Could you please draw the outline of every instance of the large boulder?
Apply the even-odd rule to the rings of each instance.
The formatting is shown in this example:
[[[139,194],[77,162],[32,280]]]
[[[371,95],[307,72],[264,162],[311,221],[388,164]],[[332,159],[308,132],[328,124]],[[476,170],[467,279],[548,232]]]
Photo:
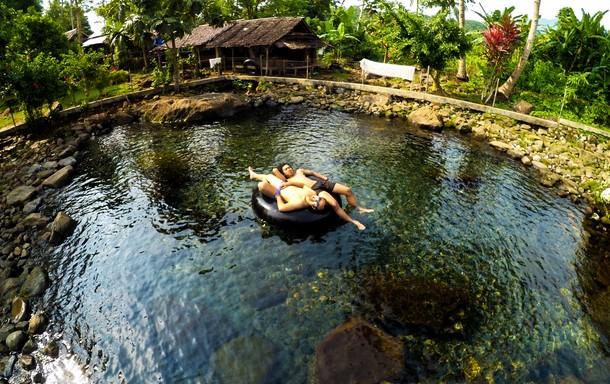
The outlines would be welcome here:
[[[233,94],[227,93],[211,93],[187,97],[162,97],[157,100],[149,101],[142,106],[143,118],[148,121],[155,123],[163,123],[167,122],[180,123],[189,123],[204,120],[209,118],[226,117],[232,116],[238,111],[246,108],[248,105],[244,99]]]
[[[385,106],[389,104],[391,100],[391,96],[387,95],[377,94],[364,94],[360,96],[360,102],[363,104],[367,103],[370,105],[381,107]]]
[[[65,184],[74,170],[74,169],[71,165],[67,165],[51,175],[43,181],[42,185],[48,187],[54,188],[58,188]]]
[[[443,126],[444,126],[442,118],[435,110],[430,107],[422,107],[410,113],[408,119],[409,123],[419,128],[420,128],[438,131],[442,130]]]
[[[23,203],[30,199],[36,192],[36,188],[28,185],[23,185],[16,188],[7,195],[6,201],[9,206]]]
[[[403,346],[399,339],[387,334],[370,324],[358,318],[354,318],[332,330],[316,348],[315,368],[316,384],[339,384],[346,383],[375,384],[387,380],[399,380],[404,367],[404,353]]]

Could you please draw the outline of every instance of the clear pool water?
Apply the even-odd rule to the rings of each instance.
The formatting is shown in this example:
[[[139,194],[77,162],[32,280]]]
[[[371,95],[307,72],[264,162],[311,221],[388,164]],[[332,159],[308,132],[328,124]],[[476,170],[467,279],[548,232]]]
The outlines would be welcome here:
[[[538,185],[530,170],[465,137],[449,132],[440,134],[417,131],[398,121],[297,107],[254,112],[229,120],[184,127],[136,125],[118,128],[92,142],[78,168],[79,174],[55,202],[79,222],[74,234],[53,252],[50,269],[55,283],[45,298],[55,307],[53,331],[64,340],[71,354],[51,368],[50,377],[61,381],[67,362],[76,361],[91,382],[168,382],[234,383],[239,382],[310,383],[315,349],[328,332],[352,316],[361,316],[402,340],[408,353],[403,381],[462,381],[466,378],[499,382],[534,381],[572,377],[582,378],[605,359],[605,342],[579,303],[580,288],[574,264],[586,256],[588,238],[582,228],[582,208]],[[362,205],[376,209],[372,214],[351,213],[368,227],[363,233],[348,225],[306,233],[289,233],[258,220],[249,205],[253,184],[246,175],[249,164],[262,172],[283,161],[314,169],[352,186]],[[464,305],[447,324],[429,318],[415,319],[420,303],[407,303],[409,313],[397,316],[403,288],[432,301],[456,294]]]

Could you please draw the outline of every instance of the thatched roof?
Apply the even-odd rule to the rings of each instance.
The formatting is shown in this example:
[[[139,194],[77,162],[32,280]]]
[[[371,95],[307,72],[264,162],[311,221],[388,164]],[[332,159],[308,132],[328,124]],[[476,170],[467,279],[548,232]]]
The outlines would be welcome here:
[[[104,46],[108,45],[108,35],[98,35],[100,36],[95,36],[90,38],[83,42],[82,46],[85,47]]]
[[[201,25],[194,28],[191,33],[179,39],[176,39],[176,47],[180,48],[198,46],[203,46],[220,32],[224,29],[221,27],[215,27],[205,24],[206,25]]]
[[[208,48],[214,48],[219,47],[223,48],[240,47],[267,46],[275,45],[278,47],[284,47],[292,49],[315,48],[322,47],[324,44],[311,30],[302,17],[273,17],[269,18],[246,20],[240,20],[226,26],[204,45]]]

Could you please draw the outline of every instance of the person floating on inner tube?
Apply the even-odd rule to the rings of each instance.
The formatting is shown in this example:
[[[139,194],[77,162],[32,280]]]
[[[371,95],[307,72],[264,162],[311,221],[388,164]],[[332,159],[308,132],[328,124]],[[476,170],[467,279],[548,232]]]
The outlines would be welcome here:
[[[273,169],[273,174],[281,180],[290,182],[290,185],[301,187],[308,187],[317,192],[324,191],[345,196],[349,205],[356,209],[359,213],[369,213],[374,211],[373,209],[369,209],[362,207],[357,204],[357,200],[350,187],[339,183],[332,182],[325,176],[310,170],[300,168],[295,171],[289,164],[285,163]],[[306,176],[313,176],[321,180],[314,180]]]
[[[288,185],[290,182],[285,183],[275,175],[269,174],[259,174],[253,171],[252,167],[248,168],[250,179],[259,181],[258,186],[259,191],[266,196],[271,198],[275,198],[280,212],[287,212],[294,211],[310,207],[315,210],[323,210],[327,203],[340,218],[355,225],[360,230],[367,228],[360,222],[351,218],[339,205],[335,198],[329,193],[325,191],[317,192],[307,186],[299,187],[292,185]]]

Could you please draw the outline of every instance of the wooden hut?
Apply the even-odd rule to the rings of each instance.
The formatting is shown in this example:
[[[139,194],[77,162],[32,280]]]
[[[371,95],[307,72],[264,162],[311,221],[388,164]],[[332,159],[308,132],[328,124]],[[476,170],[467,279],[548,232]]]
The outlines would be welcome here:
[[[210,66],[206,63],[208,59],[221,58],[222,68],[225,69],[254,71],[258,74],[278,74],[295,73],[300,70],[306,73],[317,65],[317,50],[325,45],[311,29],[302,17],[274,17],[258,19],[235,21],[221,28],[204,25],[198,26],[188,35],[176,40],[176,48],[192,48],[197,56],[197,60],[200,66]]]
[[[236,70],[246,67],[248,63],[252,63],[258,73],[270,75],[279,73],[284,74],[301,70],[308,74],[309,70],[317,65],[317,50],[325,45],[310,28],[302,17],[272,17],[268,18],[236,21],[226,26],[205,44],[205,48],[213,48],[217,57],[222,57],[223,68],[229,68]]]

